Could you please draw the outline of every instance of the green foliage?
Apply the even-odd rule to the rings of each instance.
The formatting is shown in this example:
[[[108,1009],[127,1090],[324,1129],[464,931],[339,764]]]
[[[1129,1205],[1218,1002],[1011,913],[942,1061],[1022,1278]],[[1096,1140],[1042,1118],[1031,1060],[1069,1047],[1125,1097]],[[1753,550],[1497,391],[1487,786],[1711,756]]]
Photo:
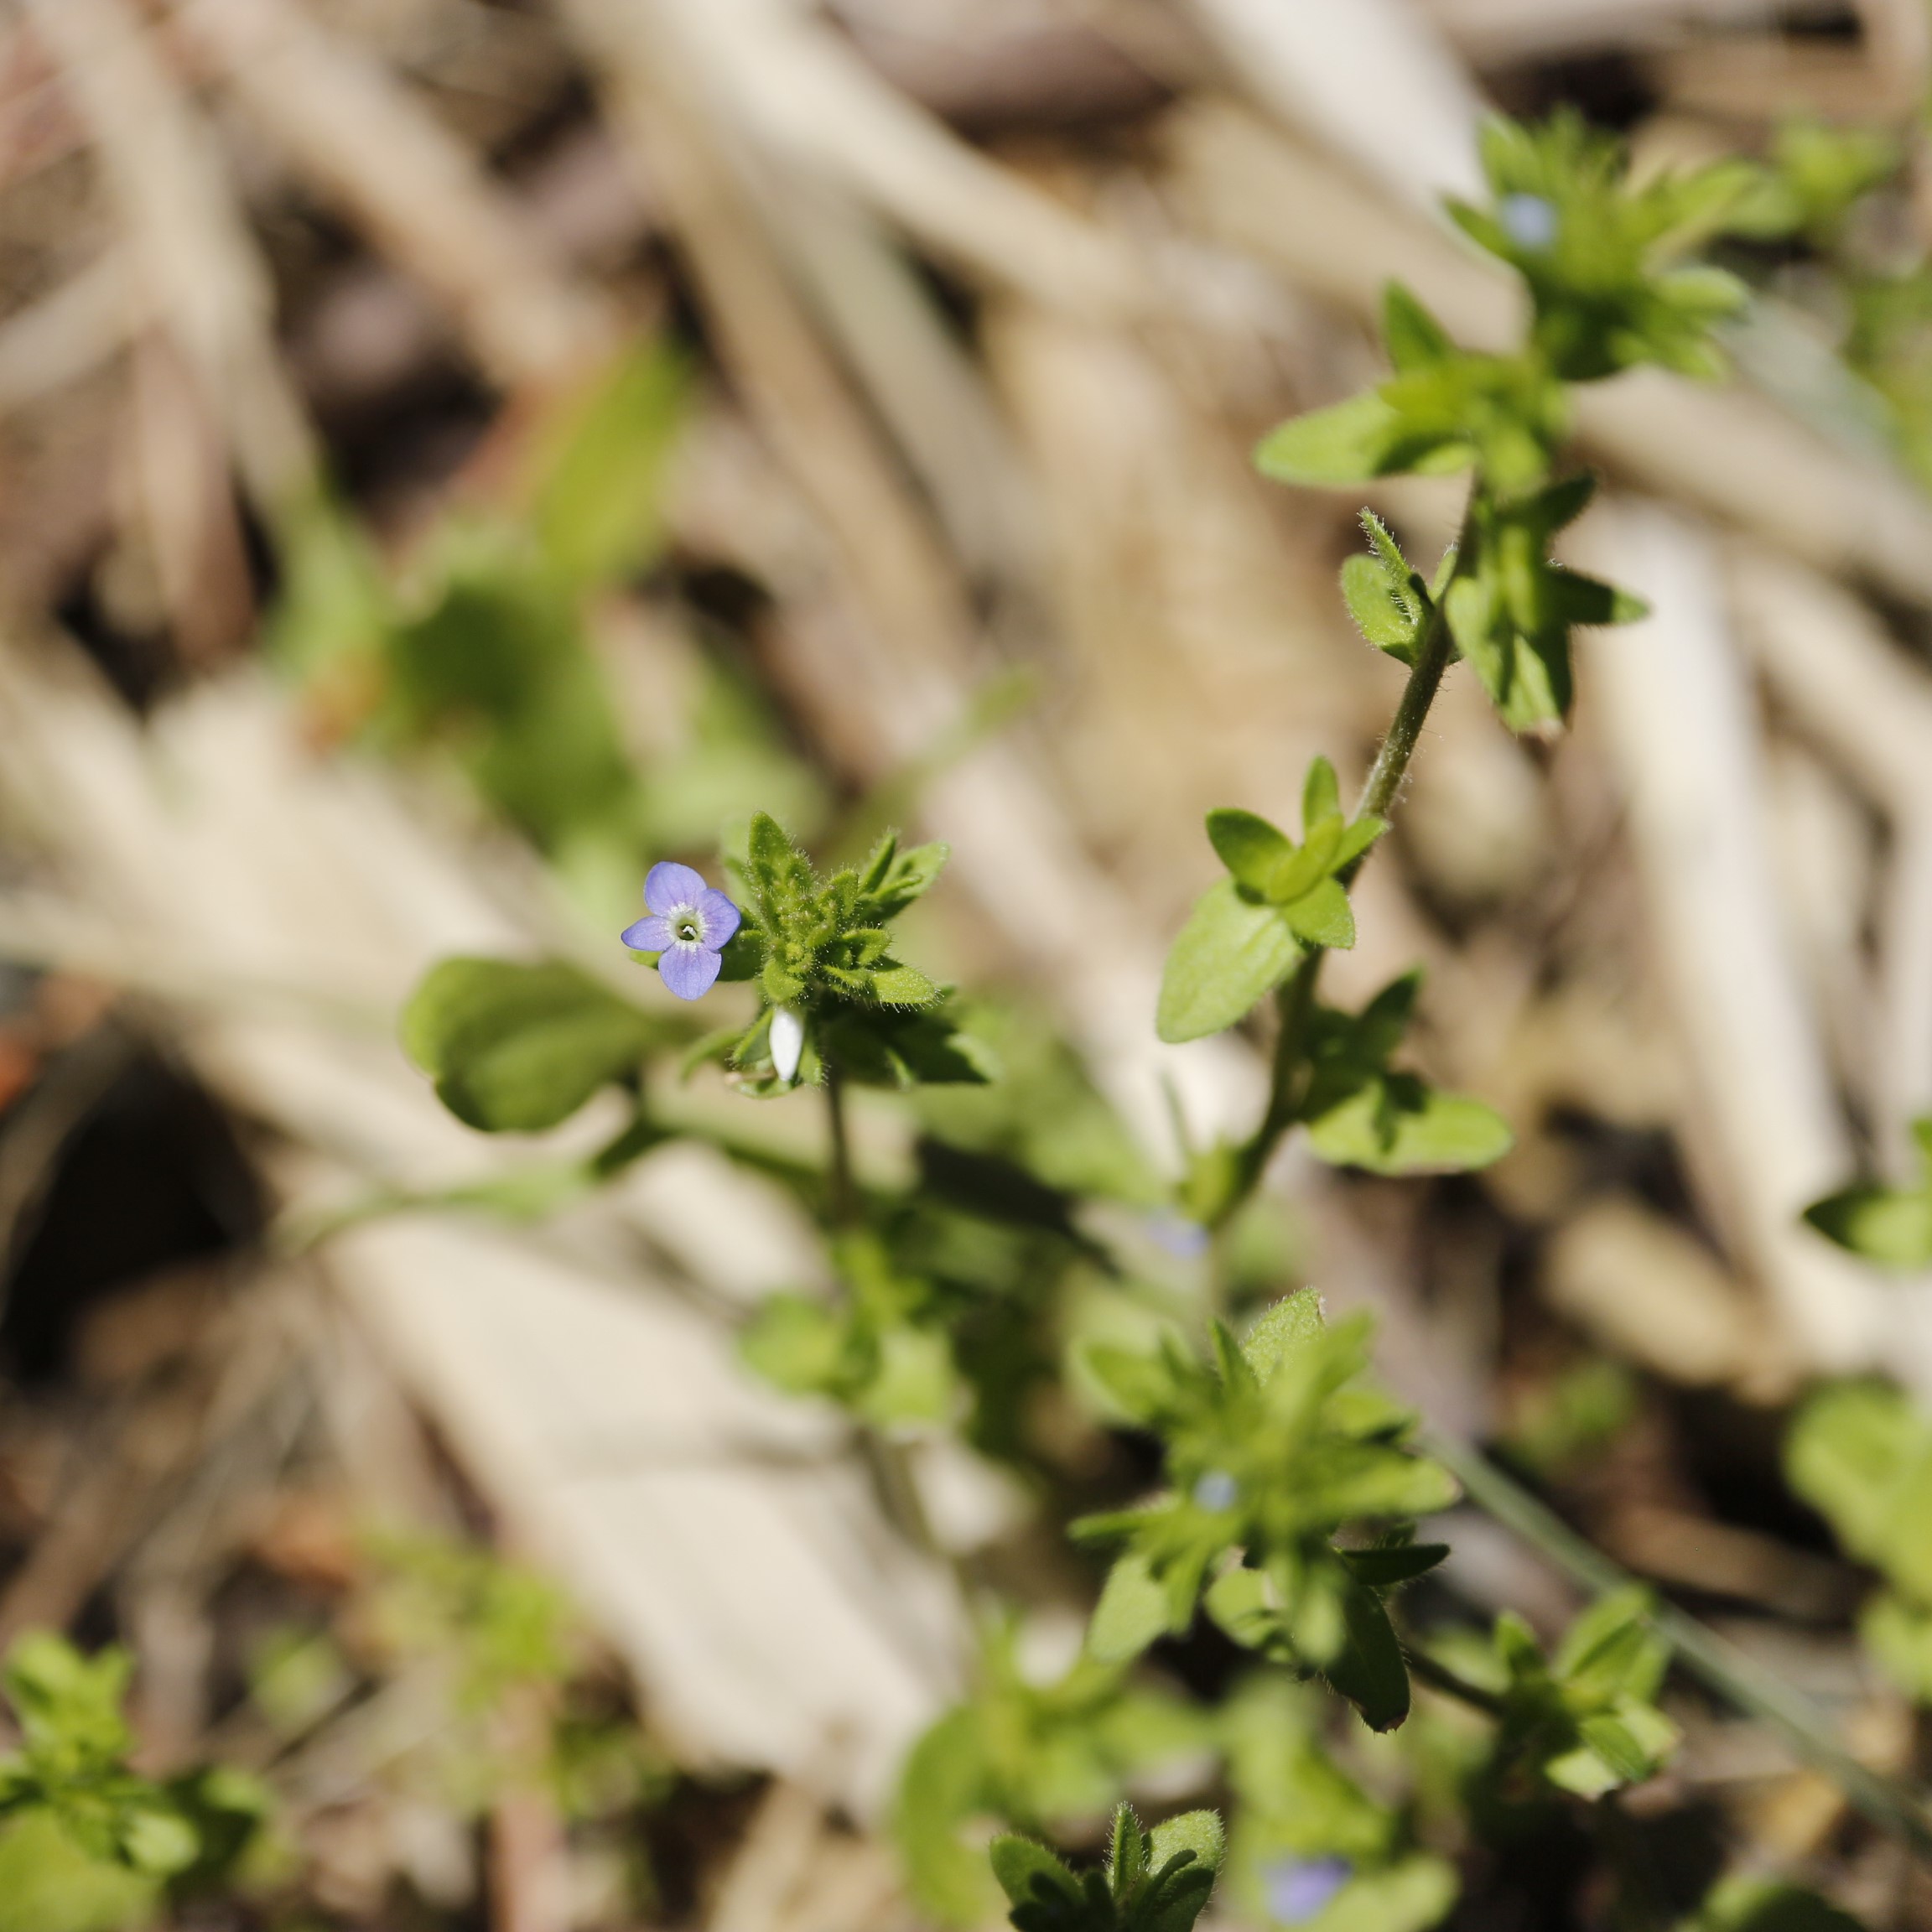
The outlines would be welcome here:
[[[1542,1784],[1591,1800],[1655,1774],[1679,1741],[1677,1727],[1654,1704],[1670,1660],[1668,1647],[1649,1628],[1649,1596],[1634,1587],[1607,1594],[1575,1620],[1554,1656],[1546,1658],[1526,1623],[1512,1611],[1498,1616],[1488,1647],[1456,1651],[1454,1663],[1464,1679],[1494,1696],[1499,1710],[1493,1774],[1504,1791],[1527,1797]]]
[[[960,1026],[996,1062],[1000,1078],[988,1083],[922,1088],[915,1098],[916,1111],[926,1132],[953,1146],[1010,1161],[1046,1187],[1070,1194],[1152,1208],[1165,1198],[1161,1180],[1130,1129],[1097,1088],[1079,1057],[1039,1015],[975,1001],[960,1014]]]
[[[1057,1681],[1031,1682],[1019,1666],[1016,1626],[1005,1620],[986,1628],[972,1699],[945,1714],[923,1735],[906,1761],[892,1824],[917,1903],[945,1924],[969,1926],[984,1924],[993,1896],[984,1860],[965,1833],[972,1820],[990,1815],[1046,1834],[1112,1808],[1135,1776],[1170,1769],[1203,1751],[1211,1740],[1208,1724],[1179,1698],[1130,1683],[1124,1668],[1081,1656]]]
[[[1540,360],[1529,355],[1498,356],[1460,350],[1411,293],[1392,283],[1384,299],[1384,340],[1396,372],[1371,392],[1290,421],[1263,439],[1254,459],[1265,475],[1305,486],[1343,487],[1396,474],[1450,474],[1475,464],[1498,489],[1512,491],[1534,487],[1547,475],[1555,447],[1567,432],[1568,413],[1561,389]]]
[[[1363,1381],[1370,1324],[1361,1317],[1328,1328],[1312,1291],[1304,1290],[1268,1311],[1243,1348],[1218,1323],[1211,1361],[1193,1358],[1170,1337],[1155,1356],[1095,1347],[1084,1365],[1124,1415],[1162,1439],[1170,1488],[1143,1506],[1078,1522],[1073,1534],[1088,1541],[1125,1540],[1093,1618],[1088,1649],[1104,1661],[1128,1658],[1161,1635],[1186,1630],[1199,1602],[1236,1642],[1306,1672],[1321,1671],[1378,1730],[1398,1725],[1409,1710],[1408,1673],[1382,1600],[1384,1591],[1440,1561],[1441,1549],[1408,1546],[1411,1519],[1448,1507],[1457,1490],[1446,1472],[1405,1446],[1411,1416]],[[1356,1547],[1337,1546],[1344,1531]]]
[[[88,1862],[117,1867],[180,1892],[220,1881],[230,1873],[267,1815],[267,1797],[254,1780],[237,1771],[210,1768],[162,1783],[140,1776],[127,1766],[134,1742],[122,1710],[132,1662],[124,1652],[110,1649],[89,1659],[60,1636],[40,1631],[20,1638],[7,1658],[3,1680],[23,1737],[20,1753],[0,1763],[0,1820],[39,1820],[55,1828]],[[105,1901],[116,1889],[99,1888]]]
[[[1502,501],[1479,495],[1472,505],[1462,556],[1443,603],[1457,651],[1470,663],[1505,724],[1519,733],[1561,724],[1567,714],[1573,690],[1570,634],[1576,627],[1619,624],[1641,619],[1648,610],[1639,599],[1553,562],[1547,551],[1553,537],[1582,512],[1594,492],[1594,478],[1586,473],[1563,479],[1524,496]]]
[[[371,1607],[372,1620],[387,1645],[400,1654],[439,1656],[451,1667],[458,1707],[468,1714],[489,1712],[513,1687],[558,1685],[569,1674],[574,1619],[568,1601],[548,1579],[480,1545],[453,1538],[415,1534],[377,1535],[369,1545],[382,1578]]]
[[[387,638],[387,729],[410,743],[443,745],[459,759],[482,799],[549,854],[560,854],[575,842],[614,839],[633,848],[642,842],[636,780],[600,666],[590,648],[573,589],[520,533],[496,524],[444,531],[421,567],[423,591],[399,616]]]
[[[1902,143],[1889,129],[1852,124],[1837,126],[1801,117],[1786,123],[1777,132],[1768,167],[1763,169],[1725,223],[1731,232],[1762,240],[1802,235],[1817,246],[1829,246],[1860,199],[1897,174],[1903,159]]]
[[[1299,1114],[1308,1124],[1310,1146],[1324,1161],[1386,1174],[1466,1171],[1488,1165],[1509,1150],[1514,1140],[1505,1122],[1480,1101],[1432,1089],[1414,1074],[1390,1070],[1388,1062],[1408,1029],[1420,986],[1420,974],[1410,973],[1386,986],[1358,1016],[1318,1007],[1311,1017],[1308,1043],[1310,1074]]]
[[[996,1838],[990,1849],[992,1868],[1010,1904],[1010,1919],[1018,1932],[1189,1932],[1208,1903],[1223,1853],[1221,1820],[1209,1810],[1185,1813],[1146,1831],[1130,1805],[1122,1803],[1116,1810],[1104,1867],[1077,1876],[1046,1847],[1014,1835]]]
[[[154,1878],[122,1865],[101,1862],[82,1849],[49,1811],[30,1809],[0,1825],[0,1932],[128,1932],[151,1924],[159,1908],[160,1887]]]
[[[1626,1365],[1609,1357],[1589,1356],[1527,1389],[1512,1405],[1504,1439],[1511,1458],[1540,1477],[1561,1475],[1600,1452],[1620,1433],[1637,1412],[1638,1395],[1635,1380]]]
[[[685,418],[688,377],[678,356],[657,343],[647,342],[620,357],[605,375],[543,425],[531,464],[529,522],[550,569],[565,583],[588,587],[617,583],[652,562],[662,542],[660,508],[667,467]]]
[[[1880,1382],[1851,1382],[1823,1387],[1804,1405],[1787,1439],[1786,1474],[1794,1491],[1826,1517],[1847,1552],[1878,1571],[1886,1584],[1869,1602],[1862,1618],[1862,1635],[1880,1664],[1909,1696],[1932,1705],[1932,1420],[1901,1392]]]
[[[834,1252],[845,1292],[836,1305],[794,1293],[774,1295],[763,1301],[740,1335],[740,1351],[748,1365],[775,1385],[797,1394],[825,1396],[880,1426],[951,1421],[961,1410],[963,1391],[953,1363],[944,1321],[945,1304],[930,1283],[896,1267],[882,1241],[870,1233],[852,1232],[838,1238]]]
[[[1333,1872],[1333,1894],[1311,1915],[1292,1921],[1325,1932],[1343,1932],[1358,1926],[1372,1932],[1419,1932],[1441,1919],[1454,1902],[1458,1884],[1453,1867],[1409,1845],[1397,1815],[1340,1768],[1322,1743],[1319,1713],[1307,1689],[1270,1672],[1252,1675],[1238,1688],[1221,1714],[1229,1784],[1236,1800],[1228,1870],[1230,1892],[1254,1922],[1283,1922],[1279,1894],[1297,1867],[1328,1863]]]
[[[901,850],[895,833],[883,834],[862,866],[841,868],[825,880],[770,813],[754,814],[743,859],[731,862],[740,883],[745,938],[762,962],[756,977],[765,1006],[750,1027],[712,1043],[710,1052],[739,1071],[744,1091],[771,1095],[822,1078],[828,1058],[844,1074],[863,1083],[906,1088],[922,1083],[981,1083],[991,1076],[985,1046],[956,1027],[948,1010],[949,992],[892,955],[891,923],[932,886],[946,860],[946,847],[935,844]],[[804,1042],[793,1068],[784,1068],[774,1054],[771,1027],[779,1012],[803,1026]]]
[[[1564,109],[1539,127],[1495,117],[1483,129],[1479,151],[1494,203],[1488,210],[1452,202],[1450,210],[1467,234],[1516,269],[1530,287],[1533,304],[1532,346],[1554,375],[1566,382],[1596,380],[1641,363],[1655,363],[1693,377],[1719,377],[1727,365],[1709,339],[1710,329],[1742,306],[1746,291],[1734,278],[1714,267],[1683,265],[1682,257],[1722,230],[1757,180],[1749,165],[1728,161],[1633,185],[1622,141],[1592,129],[1576,112]]]
[[[1229,875],[1203,896],[1174,943],[1166,963],[1156,1025],[1161,1039],[1178,1043],[1233,1026],[1285,979],[1309,947],[1351,948],[1355,931],[1345,887],[1337,876],[1353,866],[1387,827],[1372,814],[1349,823],[1342,811],[1335,772],[1327,759],[1317,758],[1310,767],[1303,793],[1303,843],[1297,845],[1267,821],[1244,810],[1218,809],[1207,818],[1208,837]]]
[[[527,964],[490,958],[458,958],[441,961],[421,982],[404,1010],[400,1030],[404,1049],[414,1064],[434,1078],[439,1099],[465,1124],[486,1132],[543,1131],[565,1119],[607,1083],[636,1083],[648,1057],[689,1037],[688,1023],[680,1016],[646,1014],[574,967],[559,961]]]
[[[1806,1209],[1805,1218],[1827,1238],[1865,1259],[1888,1267],[1911,1270],[1932,1265],[1932,1115],[1916,1120],[1913,1130],[1919,1152],[1920,1175],[1917,1186],[1902,1190],[1875,1185],[1853,1187],[1825,1198]]]
[[[1769,1877],[1738,1873],[1719,1881],[1695,1914],[1681,1922],[1677,1932],[1863,1932],[1859,1920],[1807,1888]]]
[[[1352,556],[1343,566],[1341,582],[1344,599],[1351,615],[1367,641],[1413,668],[1422,637],[1434,615],[1441,591],[1446,587],[1456,564],[1452,551],[1442,559],[1436,584],[1427,584],[1410,565],[1391,532],[1373,511],[1363,510],[1360,521],[1371,545],[1370,553]]]

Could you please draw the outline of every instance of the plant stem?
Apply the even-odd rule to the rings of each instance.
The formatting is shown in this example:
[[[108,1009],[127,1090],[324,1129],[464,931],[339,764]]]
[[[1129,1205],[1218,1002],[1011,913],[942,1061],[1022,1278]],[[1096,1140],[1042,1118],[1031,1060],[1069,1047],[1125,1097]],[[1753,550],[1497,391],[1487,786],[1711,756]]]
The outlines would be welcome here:
[[[1850,1803],[1872,1823],[1903,1840],[1920,1858],[1932,1862],[1932,1814],[1919,1794],[1858,1762],[1837,1742],[1827,1717],[1755,1659],[1675,1606],[1657,1603],[1647,1618],[1654,1633],[1673,1649],[1690,1673],[1739,1710],[1781,1733],[1800,1758],[1836,1784]],[[1545,1555],[1579,1585],[1597,1593],[1631,1587],[1635,1580],[1566,1524],[1525,1488],[1466,1442],[1430,1431],[1422,1440],[1421,1448],[1457,1477],[1469,1498]]]
[[[859,1219],[859,1198],[854,1176],[844,1098],[844,1077],[835,1062],[826,1061],[824,1085],[829,1130],[829,1211],[831,1224],[836,1230],[855,1227]]]
[[[1394,807],[1429,712],[1451,659],[1452,642],[1444,609],[1450,585],[1444,586],[1444,599],[1433,605],[1429,620],[1419,638],[1410,676],[1366,782],[1357,809],[1358,816],[1370,814],[1386,818]],[[1347,884],[1357,868],[1351,868],[1341,875]]]
[[[1267,1107],[1255,1131],[1236,1152],[1234,1173],[1226,1198],[1210,1220],[1211,1232],[1224,1228],[1255,1190],[1277,1146],[1298,1115],[1307,1031],[1326,949],[1311,948],[1275,995],[1279,1020]],[[1450,584],[1446,585],[1419,637],[1407,682],[1365,783],[1357,812],[1386,818],[1395,802],[1452,653],[1452,642],[1444,609]],[[1472,516],[1466,513],[1452,584],[1467,552]],[[1344,886],[1351,884],[1368,855],[1364,852],[1337,875]]]
[[[1467,1680],[1424,1650],[1405,1643],[1402,1650],[1411,1675],[1450,1696],[1493,1718],[1501,1717],[1504,1708],[1503,1700],[1493,1693]]]

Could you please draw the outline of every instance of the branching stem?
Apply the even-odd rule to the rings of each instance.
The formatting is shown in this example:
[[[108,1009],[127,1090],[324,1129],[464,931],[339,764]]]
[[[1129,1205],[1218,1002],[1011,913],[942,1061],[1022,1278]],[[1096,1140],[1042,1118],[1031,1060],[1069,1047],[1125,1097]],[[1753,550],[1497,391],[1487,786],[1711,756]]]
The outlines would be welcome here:
[[[1838,1743],[1827,1718],[1760,1663],[1673,1604],[1659,1603],[1649,1613],[1649,1623],[1691,1674],[1737,1709],[1781,1733],[1800,1758],[1835,1784],[1854,1808],[1874,1825],[1904,1841],[1919,1857],[1932,1863],[1932,1815],[1920,1795],[1857,1760]],[[1471,1500],[1535,1548],[1582,1587],[1598,1593],[1629,1587],[1635,1581],[1510,1477],[1466,1442],[1432,1432],[1420,1446],[1456,1475]]]
[[[1326,949],[1311,948],[1276,994],[1278,1026],[1267,1106],[1254,1133],[1237,1150],[1232,1184],[1210,1223],[1214,1231],[1226,1227],[1258,1187],[1273,1154],[1298,1115],[1303,1094],[1307,1032]],[[1386,818],[1393,809],[1454,649],[1445,610],[1448,592],[1468,556],[1474,506],[1483,485],[1478,479],[1456,549],[1456,564],[1419,636],[1408,679],[1364,785],[1356,813]],[[1343,886],[1351,884],[1368,855],[1364,853],[1337,875]]]

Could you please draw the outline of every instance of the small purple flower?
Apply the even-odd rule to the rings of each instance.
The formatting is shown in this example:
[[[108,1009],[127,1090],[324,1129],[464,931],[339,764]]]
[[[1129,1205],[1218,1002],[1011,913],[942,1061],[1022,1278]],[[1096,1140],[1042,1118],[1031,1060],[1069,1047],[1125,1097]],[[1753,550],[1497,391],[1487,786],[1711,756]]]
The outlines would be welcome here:
[[[622,943],[635,949],[659,953],[658,969],[666,985],[678,998],[694,1001],[714,984],[720,971],[720,950],[737,932],[742,918],[738,907],[722,892],[708,887],[701,875],[686,865],[661,861],[649,870],[642,893],[651,916],[635,922],[621,934]]]
[[[1268,1862],[1260,1872],[1265,1908],[1271,1919],[1282,1925],[1299,1925],[1317,1917],[1354,1874],[1350,1861],[1339,1856],[1327,1856],[1308,1860],[1286,1856]]]
[[[1239,1498],[1239,1485],[1235,1478],[1226,1470],[1211,1469],[1202,1475],[1194,1486],[1192,1494],[1193,1502],[1201,1509],[1218,1512],[1233,1509]]]
[[[1506,233],[1520,249],[1539,252],[1547,250],[1555,242],[1560,225],[1558,209],[1547,199],[1530,193],[1517,192],[1504,197],[1498,209],[1498,219]]]

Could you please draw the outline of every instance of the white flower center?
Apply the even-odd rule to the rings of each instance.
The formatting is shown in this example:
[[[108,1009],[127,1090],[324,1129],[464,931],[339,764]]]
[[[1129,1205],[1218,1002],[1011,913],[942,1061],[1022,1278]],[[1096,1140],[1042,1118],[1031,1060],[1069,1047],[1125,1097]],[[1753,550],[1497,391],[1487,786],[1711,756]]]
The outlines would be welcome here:
[[[675,942],[683,944],[702,944],[705,937],[706,927],[701,912],[694,906],[678,907],[670,917],[670,922]]]

